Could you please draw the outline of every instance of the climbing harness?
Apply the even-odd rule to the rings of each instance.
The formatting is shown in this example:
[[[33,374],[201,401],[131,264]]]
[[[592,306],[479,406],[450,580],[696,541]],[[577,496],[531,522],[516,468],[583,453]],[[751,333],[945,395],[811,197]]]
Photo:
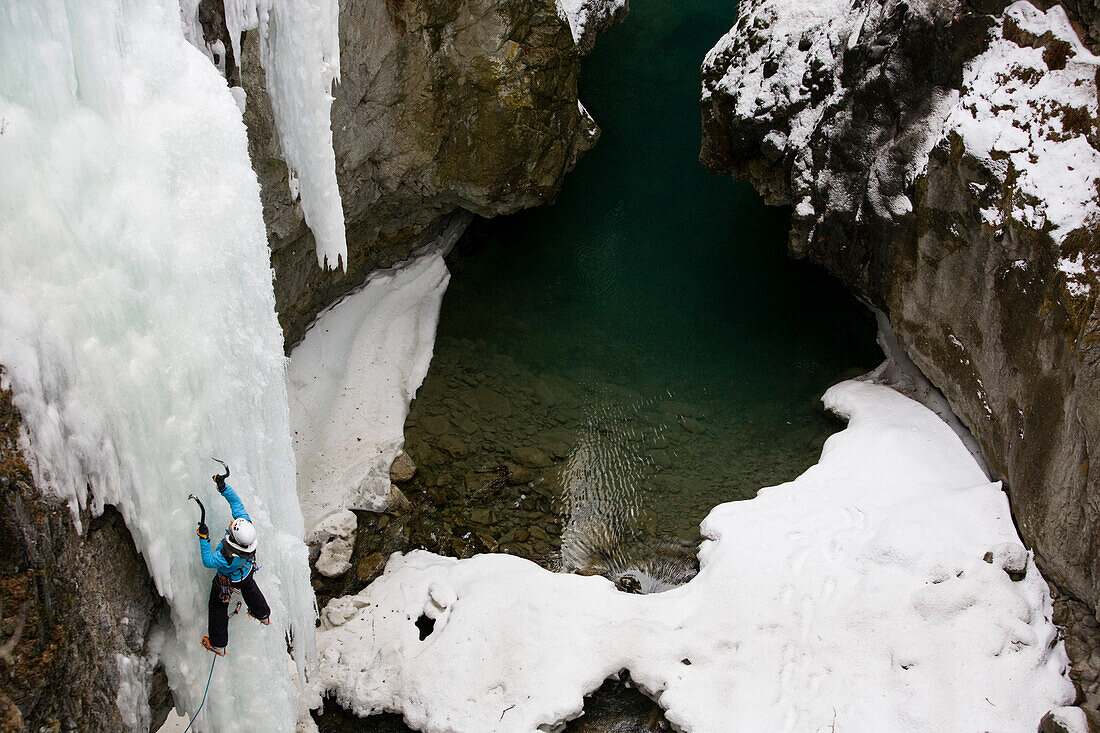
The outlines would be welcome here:
[[[226,604],[231,602],[233,594],[237,590],[231,583],[228,577],[220,574],[216,576],[216,577],[219,588],[219,596],[221,601]]]
[[[213,669],[217,659],[217,655],[213,655],[213,658],[202,700],[194,716],[185,730],[184,733],[188,733],[198,716],[205,702],[209,688],[210,683],[212,676]]]

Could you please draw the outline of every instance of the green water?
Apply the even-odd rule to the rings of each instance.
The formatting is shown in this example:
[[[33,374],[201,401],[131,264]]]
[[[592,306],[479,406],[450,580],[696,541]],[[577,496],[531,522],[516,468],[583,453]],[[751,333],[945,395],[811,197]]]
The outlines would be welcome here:
[[[568,177],[556,205],[475,225],[448,260],[453,274],[443,305],[433,362],[406,422],[406,447],[419,468],[414,479],[401,485],[414,509],[385,515],[361,514],[354,576],[331,594],[353,593],[377,573],[388,553],[418,547],[462,557],[485,551],[517,553],[549,567],[603,573],[628,589],[659,590],[691,577],[700,521],[717,503],[753,497],[759,488],[792,479],[816,461],[825,438],[841,426],[820,409],[820,394],[835,381],[878,364],[873,318],[821,270],[785,257],[788,213],[765,206],[749,186],[707,173],[699,163],[699,64],[708,50],[733,25],[733,2],[632,0],[628,21],[603,35],[583,68],[581,98],[603,130],[602,138]],[[654,705],[614,686],[586,703],[586,717],[568,724],[567,732],[634,733],[669,728]],[[364,722],[334,711],[321,717],[321,730],[408,731],[396,716],[377,716]]]
[[[816,461],[823,440],[839,427],[818,406],[823,390],[854,369],[866,370],[879,362],[872,317],[821,270],[786,257],[787,210],[765,206],[750,186],[708,173],[700,164],[699,64],[708,50],[734,23],[734,3],[705,0],[634,0],[627,22],[603,35],[583,68],[581,98],[602,129],[602,138],[569,175],[555,205],[475,225],[449,260],[454,275],[445,297],[432,369],[412,408],[408,436],[411,455],[425,466],[427,482],[461,497],[471,511],[484,504],[483,523],[533,522],[532,516],[506,517],[509,498],[487,506],[470,475],[516,459],[517,449],[536,448],[552,460],[551,466],[536,466],[530,488],[545,493],[558,517],[555,542],[532,554],[553,556],[566,568],[639,565],[661,543],[691,544],[707,511],[719,502],[752,497],[758,488],[792,479]],[[459,523],[459,533],[484,534],[478,522]],[[487,536],[484,549],[507,543]],[[530,500],[522,489],[513,503]]]

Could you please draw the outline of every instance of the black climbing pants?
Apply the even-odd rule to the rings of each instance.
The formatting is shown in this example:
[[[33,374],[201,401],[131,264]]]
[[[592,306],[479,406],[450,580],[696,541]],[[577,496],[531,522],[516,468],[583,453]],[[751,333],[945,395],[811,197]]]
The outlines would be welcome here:
[[[208,633],[212,645],[218,647],[226,647],[228,642],[228,606],[231,599],[231,587],[240,590],[249,613],[257,619],[267,619],[270,614],[269,606],[254,579],[254,569],[243,580],[234,582],[216,574],[213,580],[209,598]]]

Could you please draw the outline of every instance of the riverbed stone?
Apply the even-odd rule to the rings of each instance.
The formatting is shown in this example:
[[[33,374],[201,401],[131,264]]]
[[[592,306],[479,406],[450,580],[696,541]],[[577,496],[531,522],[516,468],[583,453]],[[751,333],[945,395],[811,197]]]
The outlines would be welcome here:
[[[403,492],[395,484],[391,484],[389,496],[386,511],[395,514],[402,514],[410,512],[413,508],[412,504]]]
[[[390,477],[391,481],[398,484],[410,481],[416,473],[417,467],[407,452],[402,452],[395,458],[390,470]]]
[[[539,448],[532,446],[515,446],[510,451],[511,457],[520,465],[529,468],[545,468],[551,466],[553,462],[547,454]]]
[[[465,458],[469,454],[469,449],[466,443],[453,434],[446,434],[440,436],[437,441],[437,446],[452,458],[457,459]]]
[[[507,479],[508,483],[514,486],[527,484],[535,480],[536,476],[534,471],[526,467],[510,462],[504,464],[507,474]]]

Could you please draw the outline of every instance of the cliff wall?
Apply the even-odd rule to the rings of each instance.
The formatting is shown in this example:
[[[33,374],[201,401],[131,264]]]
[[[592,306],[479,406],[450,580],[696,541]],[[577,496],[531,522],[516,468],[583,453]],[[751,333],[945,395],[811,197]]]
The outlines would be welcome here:
[[[111,731],[156,729],[165,718],[173,702],[164,673],[150,661],[156,655],[149,642],[151,629],[166,609],[119,513],[110,507],[100,518],[82,517],[86,532],[77,531],[67,505],[41,498],[17,446],[19,418],[7,391],[0,395],[0,556],[5,560],[0,567],[0,732],[17,733],[26,730]]]
[[[995,0],[908,2],[900,0],[826,0],[811,7],[770,0],[742,0],[735,28],[711,52],[703,65],[703,162],[714,172],[728,172],[751,181],[771,203],[794,206],[789,250],[823,265],[865,299],[886,311],[903,347],[938,388],[978,440],[996,478],[1004,478],[1017,524],[1047,578],[1095,611],[1100,603],[1100,460],[1091,460],[1100,440],[1100,315],[1097,309],[1097,273],[1100,266],[1100,139],[1097,124],[1097,59],[1084,43],[1097,47],[1098,6],[1084,2],[1043,11],[1023,2],[1007,7]]]

